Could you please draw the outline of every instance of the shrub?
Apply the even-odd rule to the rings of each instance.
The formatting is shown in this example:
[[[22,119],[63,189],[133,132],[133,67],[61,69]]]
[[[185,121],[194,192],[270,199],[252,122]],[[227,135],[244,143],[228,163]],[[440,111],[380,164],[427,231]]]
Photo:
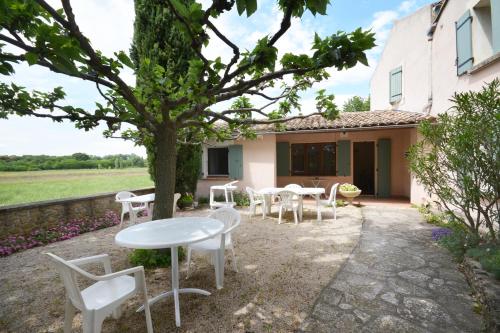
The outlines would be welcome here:
[[[408,156],[411,171],[428,192],[434,194],[445,211],[465,226],[477,237],[482,224],[488,229],[490,240],[497,240],[497,235],[500,225],[499,205],[500,195],[500,146],[498,140],[500,132],[500,80],[496,79],[479,91],[455,94],[452,100],[454,104],[451,111],[440,114],[436,122],[424,121],[418,127],[423,139],[418,143],[410,148]]]
[[[155,249],[151,250],[143,249],[137,249],[129,254],[129,259],[131,263],[135,266],[143,266],[146,268],[150,268],[169,267],[171,264],[171,249]],[[178,257],[179,261],[184,260],[185,256],[184,248],[180,247],[178,249]]]
[[[477,247],[467,250],[466,255],[479,261],[483,269],[490,272],[498,279],[500,279],[500,246],[493,244],[483,244]]]
[[[439,239],[439,244],[448,249],[457,260],[461,261],[466,251],[477,246],[479,244],[480,240],[479,236],[473,233],[471,233],[461,227],[452,227],[452,233]]]
[[[237,206],[249,206],[250,204],[250,200],[247,193],[243,192],[234,192],[233,194],[234,200]]]
[[[207,197],[200,197],[198,198],[198,202],[200,205],[204,204],[208,204],[209,202],[209,198]]]
[[[442,239],[444,237],[451,236],[452,232],[452,230],[447,228],[438,228],[432,230],[432,238],[434,241],[438,241]]]
[[[114,211],[107,211],[103,217],[92,219],[84,218],[71,220],[68,222],[62,222],[55,227],[47,229],[35,229],[28,235],[12,235],[0,241],[0,257],[6,256],[19,251],[55,242],[72,238],[84,233],[101,229],[120,224],[120,218]]]

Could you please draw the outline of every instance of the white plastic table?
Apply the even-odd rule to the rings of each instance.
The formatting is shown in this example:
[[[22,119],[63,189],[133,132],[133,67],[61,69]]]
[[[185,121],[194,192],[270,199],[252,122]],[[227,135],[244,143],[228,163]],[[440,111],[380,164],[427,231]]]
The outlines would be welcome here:
[[[142,203],[146,204],[147,209],[148,217],[152,217],[152,213],[150,203],[154,202],[155,198],[155,193],[150,193],[152,194],[148,194],[136,196],[124,199],[118,200],[116,201],[121,202],[123,202],[131,204],[136,203]]]
[[[125,247],[137,249],[171,249],[172,290],[168,291],[156,296],[149,300],[149,304],[151,305],[164,298],[170,296],[174,296],[176,326],[180,328],[180,319],[179,294],[186,293],[195,293],[208,296],[210,293],[202,289],[190,288],[179,288],[178,247],[205,240],[214,237],[223,231],[224,225],[221,221],[206,217],[181,217],[175,218],[151,221],[129,227],[119,232],[115,237],[116,244]],[[142,306],[138,311],[144,310]]]
[[[316,201],[317,215],[317,219],[319,223],[322,218],[321,213],[320,196],[325,193],[325,189],[317,187],[305,187],[293,189],[287,188],[267,187],[269,188],[264,188],[258,191],[258,193],[264,195],[265,204],[264,217],[265,219],[266,213],[270,215],[271,209],[271,198],[279,192],[285,190],[291,191],[297,193],[300,197],[300,204],[299,219],[302,220],[302,206],[303,196],[308,195],[314,196]]]

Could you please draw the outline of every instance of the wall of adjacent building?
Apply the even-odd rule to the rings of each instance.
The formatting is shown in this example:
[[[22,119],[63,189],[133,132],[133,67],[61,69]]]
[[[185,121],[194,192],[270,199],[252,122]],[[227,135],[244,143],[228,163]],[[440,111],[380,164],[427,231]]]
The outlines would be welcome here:
[[[430,81],[430,46],[427,40],[427,32],[431,21],[430,6],[425,6],[413,14],[395,22],[370,82],[371,110],[400,110],[416,112],[424,112],[427,105],[430,93],[429,85]],[[389,80],[390,71],[400,66],[402,67],[402,98],[399,103],[390,104]]]
[[[478,0],[465,0],[461,1],[449,1],[442,13],[434,34],[432,44],[432,57],[433,61],[432,70],[432,105],[431,114],[434,115],[445,112],[453,105],[450,99],[455,92],[474,91],[480,90],[486,82],[490,82],[495,78],[500,78],[500,60],[496,60],[482,67],[475,70],[471,73],[457,76],[457,71],[455,63],[457,55],[456,55],[455,22],[469,9],[473,8],[478,2]],[[479,19],[476,11],[471,9],[472,19],[472,30],[474,66],[480,65],[487,55],[484,50],[485,46],[481,46],[478,41],[483,27],[478,23]],[[500,0],[495,0],[498,5],[500,7]]]

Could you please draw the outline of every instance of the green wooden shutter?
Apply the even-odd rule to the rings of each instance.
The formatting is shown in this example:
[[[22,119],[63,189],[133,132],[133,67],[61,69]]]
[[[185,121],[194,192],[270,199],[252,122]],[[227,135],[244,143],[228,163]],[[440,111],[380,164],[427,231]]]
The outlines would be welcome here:
[[[472,40],[472,17],[469,9],[464,15],[455,23],[456,27],[456,47],[457,57],[456,61],[457,69],[457,76],[466,73],[473,65]]]
[[[491,0],[491,13],[492,29],[493,49],[494,53],[499,53],[500,51],[500,0]]]
[[[377,195],[383,198],[390,197],[391,193],[390,189],[391,189],[391,139],[381,139],[378,141],[377,148]]]
[[[402,67],[400,66],[390,72],[390,102],[393,103],[400,101],[402,97]]]
[[[243,145],[230,145],[228,152],[228,159],[229,177],[232,179],[243,179]]]
[[[351,141],[347,140],[337,142],[338,151],[337,156],[337,165],[338,169],[337,176],[350,176],[351,164]]]
[[[277,142],[276,145],[276,168],[277,176],[289,176],[289,172],[290,168],[289,166],[290,162],[290,155],[289,143],[287,142]]]

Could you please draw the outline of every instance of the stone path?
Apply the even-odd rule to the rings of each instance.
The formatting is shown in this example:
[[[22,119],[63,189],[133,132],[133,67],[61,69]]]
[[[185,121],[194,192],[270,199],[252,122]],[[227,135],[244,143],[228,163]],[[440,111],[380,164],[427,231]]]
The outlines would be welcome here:
[[[343,268],[323,291],[318,298],[311,314],[304,322],[301,328],[303,332],[452,332],[479,332],[481,327],[481,317],[473,312],[469,286],[448,253],[431,241],[431,231],[433,227],[424,223],[416,209],[384,206],[370,206],[362,209],[365,220],[359,244]]]

